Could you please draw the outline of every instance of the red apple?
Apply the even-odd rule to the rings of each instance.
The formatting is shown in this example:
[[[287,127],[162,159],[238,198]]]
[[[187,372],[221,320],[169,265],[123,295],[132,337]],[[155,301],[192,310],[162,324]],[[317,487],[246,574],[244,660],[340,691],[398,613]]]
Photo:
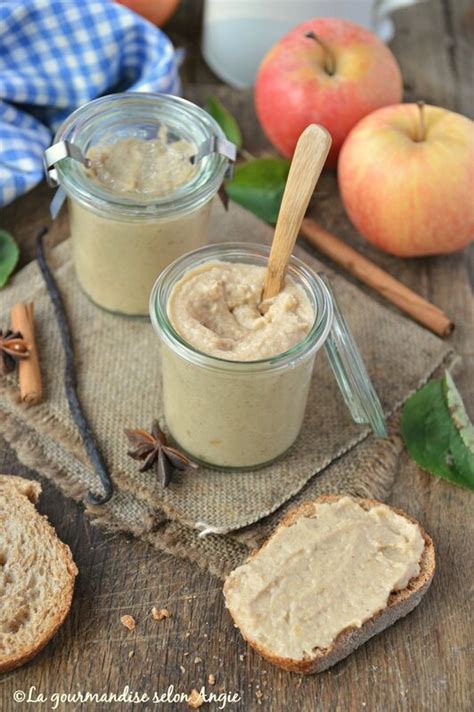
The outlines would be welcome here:
[[[176,10],[179,0],[116,0],[118,3],[126,6],[154,24],[161,27],[169,20]]]
[[[333,144],[326,164],[335,166],[340,148],[348,133],[359,120],[379,107],[400,102],[402,95],[402,82],[400,70],[393,55],[374,34],[352,22],[331,18],[309,20],[300,24],[278,42],[268,53],[260,66],[255,85],[255,103],[258,117],[269,140],[285,157],[291,157],[301,132],[311,123],[321,124],[331,133]]]
[[[474,123],[465,117],[438,107],[413,104],[400,104],[379,109],[359,122],[349,135],[341,151],[338,167],[339,185],[344,204],[351,220],[363,236],[381,249],[398,256],[418,256],[453,252],[466,246],[474,237]]]

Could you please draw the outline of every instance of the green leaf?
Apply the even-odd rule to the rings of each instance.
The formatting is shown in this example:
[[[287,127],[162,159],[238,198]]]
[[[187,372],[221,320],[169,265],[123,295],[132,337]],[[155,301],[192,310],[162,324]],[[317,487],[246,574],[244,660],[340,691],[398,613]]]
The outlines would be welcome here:
[[[4,287],[17,264],[19,259],[19,249],[14,239],[11,234],[4,230],[0,230],[0,288]]]
[[[472,427],[460,397],[457,403],[456,422],[453,418],[447,399],[447,392],[452,397],[452,380],[447,373],[442,379],[431,381],[407,400],[403,409],[401,425],[403,437],[409,454],[421,468],[461,486],[474,490],[474,454],[465,443],[458,426],[460,414],[459,408],[462,407],[463,413],[462,422]]]
[[[236,167],[234,178],[226,184],[226,189],[230,198],[252,212],[260,218],[272,224],[276,223],[290,165],[290,161],[277,158],[264,158],[252,160]]]
[[[457,428],[464,443],[470,452],[474,455],[474,427],[470,420],[465,408],[462,398],[449,372],[446,372],[444,385],[445,391],[445,399],[453,421]]]
[[[209,96],[206,101],[205,108],[208,113],[215,119],[224,132],[227,138],[231,141],[239,148],[242,146],[242,135],[238,124],[235,118],[216,96]]]

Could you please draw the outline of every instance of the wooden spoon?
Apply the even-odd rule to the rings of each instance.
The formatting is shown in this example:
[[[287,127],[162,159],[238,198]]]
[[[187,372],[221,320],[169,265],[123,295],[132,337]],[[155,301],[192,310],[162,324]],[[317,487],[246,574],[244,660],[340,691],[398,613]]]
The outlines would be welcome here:
[[[327,130],[321,126],[312,123],[303,132],[299,138],[291,164],[274,234],[263,291],[262,301],[277,295],[283,287],[289,259],[292,253],[305,213],[328,154],[331,144],[331,137]]]

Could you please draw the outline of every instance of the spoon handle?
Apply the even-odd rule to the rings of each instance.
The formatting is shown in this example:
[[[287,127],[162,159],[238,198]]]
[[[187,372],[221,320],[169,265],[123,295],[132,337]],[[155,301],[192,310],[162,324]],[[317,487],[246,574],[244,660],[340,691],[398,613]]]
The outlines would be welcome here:
[[[321,126],[312,123],[304,130],[299,139],[292,160],[274,233],[263,292],[263,300],[276,296],[282,289],[286,273],[288,262],[292,253],[308,205],[322,170],[331,145],[331,137],[327,130]]]

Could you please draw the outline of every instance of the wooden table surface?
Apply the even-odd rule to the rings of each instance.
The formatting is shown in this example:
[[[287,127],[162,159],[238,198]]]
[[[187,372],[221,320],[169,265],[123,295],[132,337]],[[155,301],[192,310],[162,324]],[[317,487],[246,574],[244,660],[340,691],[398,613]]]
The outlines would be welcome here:
[[[49,709],[55,704],[54,693],[122,691],[125,685],[138,692],[166,691],[169,685],[184,693],[205,683],[212,672],[218,681],[213,689],[240,694],[241,702],[227,705],[226,709],[246,711],[418,710],[456,712],[473,709],[471,645],[472,633],[469,591],[472,577],[473,495],[422,472],[403,455],[391,501],[419,519],[436,542],[438,567],[430,592],[415,611],[326,673],[307,678],[277,670],[246,648],[224,608],[220,582],[186,561],[175,559],[124,535],[107,535],[89,525],[80,506],[65,498],[50,483],[21,465],[10,448],[0,438],[0,471],[40,479],[45,489],[38,508],[48,516],[61,538],[70,545],[80,570],[71,613],[56,637],[31,663],[0,678],[0,710]],[[473,67],[474,3],[463,0],[434,0],[396,13],[397,36],[391,44],[404,73],[406,99],[421,99],[472,116],[474,108]],[[470,414],[474,416],[472,263],[473,249],[445,257],[402,261],[382,254],[363,243],[343,215],[337,195],[334,175],[324,177],[321,200],[314,206],[320,220],[397,277],[444,309],[458,325],[451,339],[464,361],[456,377]],[[209,92],[220,94],[237,115],[243,127],[246,147],[254,154],[268,149],[254,116],[250,92],[238,92],[222,86],[191,50],[184,69],[187,96],[201,102]],[[32,236],[47,220],[50,191],[43,184],[0,212],[0,225],[14,233],[21,246],[23,264],[33,258]],[[81,704],[70,702],[56,704],[58,710],[157,709],[152,704]],[[14,703],[12,694],[18,689],[27,692],[34,686],[33,698],[41,693],[51,701],[32,705]],[[149,617],[152,605],[169,608],[172,617],[158,624]],[[67,217],[63,215],[53,228],[52,239],[57,242],[68,235]],[[139,622],[135,631],[129,633],[120,623],[121,614],[132,614]],[[187,709],[186,704],[162,705],[160,709]],[[215,704],[200,709],[219,708]]]

